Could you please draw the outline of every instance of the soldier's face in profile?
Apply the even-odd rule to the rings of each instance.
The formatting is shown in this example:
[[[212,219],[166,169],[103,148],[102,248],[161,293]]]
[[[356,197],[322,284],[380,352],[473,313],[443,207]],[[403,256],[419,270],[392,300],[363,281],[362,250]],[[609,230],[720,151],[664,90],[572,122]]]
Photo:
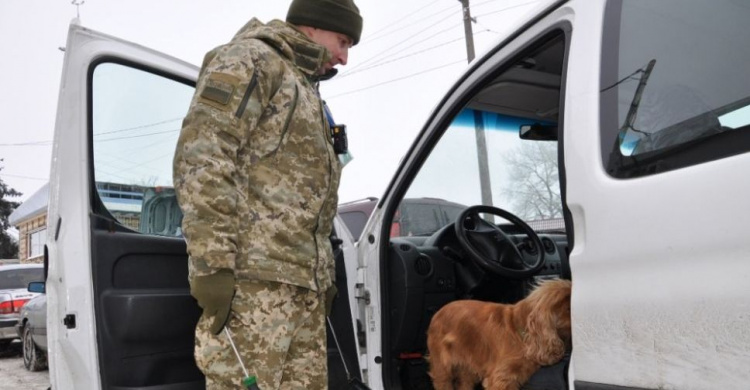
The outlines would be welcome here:
[[[312,29],[314,30],[310,38],[315,42],[327,48],[332,55],[331,60],[322,66],[318,73],[320,74],[324,74],[337,65],[346,65],[348,58],[348,51],[353,42],[348,36],[340,33],[319,29]]]

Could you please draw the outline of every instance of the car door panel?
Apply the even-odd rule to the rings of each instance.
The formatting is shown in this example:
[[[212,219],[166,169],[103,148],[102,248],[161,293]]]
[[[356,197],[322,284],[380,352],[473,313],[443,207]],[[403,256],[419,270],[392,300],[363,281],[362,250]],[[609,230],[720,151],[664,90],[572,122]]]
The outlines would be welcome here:
[[[193,332],[200,310],[188,291],[186,247],[183,238],[151,235],[138,227],[138,214],[142,201],[136,195],[148,188],[160,192],[162,187],[145,184],[130,192],[115,187],[118,181],[126,183],[136,179],[127,178],[124,169],[146,165],[155,155],[144,152],[149,144],[128,150],[128,143],[144,135],[131,128],[118,129],[108,118],[145,122],[146,136],[159,129],[150,117],[134,115],[121,99],[136,90],[143,94],[133,102],[168,101],[175,88],[186,96],[197,76],[198,68],[158,52],[81,27],[75,21],[70,25],[59,100],[55,135],[48,220],[56,221],[55,234],[48,237],[49,265],[47,285],[50,363],[50,381],[59,389],[141,389],[204,388],[203,379],[193,360]],[[137,74],[143,79],[149,78],[154,86],[148,95],[138,83],[117,85],[117,72]],[[170,138],[177,131],[172,123],[179,120],[180,112],[170,113]],[[116,160],[106,160],[111,152],[130,153]],[[174,146],[162,146],[158,156],[174,150]],[[103,80],[112,82],[108,90],[102,89]],[[141,175],[158,174],[146,167]],[[171,173],[160,180],[171,184]],[[145,161],[132,161],[145,155],[151,156]],[[150,105],[157,116],[160,106]],[[179,100],[186,112],[185,96]],[[161,161],[166,171],[170,161]],[[114,145],[109,150],[100,145]],[[108,168],[100,167],[106,161]]]

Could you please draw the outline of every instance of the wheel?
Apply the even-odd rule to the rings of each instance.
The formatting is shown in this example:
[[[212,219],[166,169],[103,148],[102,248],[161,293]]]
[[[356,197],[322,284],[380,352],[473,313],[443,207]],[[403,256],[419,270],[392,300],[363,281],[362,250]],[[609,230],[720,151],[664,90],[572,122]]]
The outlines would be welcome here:
[[[538,273],[544,265],[544,250],[540,239],[534,230],[522,220],[508,211],[495,207],[478,205],[467,208],[459,215],[455,223],[456,236],[459,243],[473,262],[488,272],[511,279],[521,280],[526,279]],[[537,249],[533,263],[526,263],[519,249],[511,238],[495,225],[481,218],[481,213],[499,216],[507,220],[522,230]]]
[[[39,371],[47,368],[47,357],[45,352],[41,350],[34,344],[30,327],[26,324],[23,331],[22,345],[23,359],[25,368],[30,371]]]

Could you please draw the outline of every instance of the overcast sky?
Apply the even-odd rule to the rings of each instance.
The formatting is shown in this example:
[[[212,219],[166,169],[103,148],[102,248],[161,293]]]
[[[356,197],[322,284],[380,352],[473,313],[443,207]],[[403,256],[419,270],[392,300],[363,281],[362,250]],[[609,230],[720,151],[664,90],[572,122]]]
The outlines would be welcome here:
[[[339,193],[341,202],[372,196],[380,197],[402,157],[434,107],[467,65],[461,8],[458,0],[355,0],[365,20],[362,41],[350,51],[349,64],[342,68],[338,77],[321,85],[322,94],[331,108],[336,121],[347,125],[350,149],[355,159],[345,167]],[[68,25],[76,15],[76,7],[68,0],[0,0],[0,76],[3,82],[0,97],[0,149],[1,167],[0,178],[11,187],[23,193],[16,201],[24,201],[48,181],[58,92]],[[87,0],[80,7],[80,23],[86,27],[161,51],[199,66],[206,51],[227,41],[253,16],[265,22],[284,17],[290,1],[228,0],[199,1],[195,0]],[[521,19],[544,1],[524,0],[471,0],[472,15],[478,20],[473,26],[477,54],[485,51]]]

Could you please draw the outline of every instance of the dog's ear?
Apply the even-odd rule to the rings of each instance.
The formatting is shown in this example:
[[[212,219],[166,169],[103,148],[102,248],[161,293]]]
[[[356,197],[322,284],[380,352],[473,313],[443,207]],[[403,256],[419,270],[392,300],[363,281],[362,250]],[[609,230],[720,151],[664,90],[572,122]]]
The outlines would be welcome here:
[[[565,345],[563,341],[559,336],[557,330],[557,314],[553,310],[548,299],[541,299],[535,303],[526,321],[526,332],[523,338],[524,339],[525,357],[543,366],[550,365],[555,363],[562,359],[565,351]]]

